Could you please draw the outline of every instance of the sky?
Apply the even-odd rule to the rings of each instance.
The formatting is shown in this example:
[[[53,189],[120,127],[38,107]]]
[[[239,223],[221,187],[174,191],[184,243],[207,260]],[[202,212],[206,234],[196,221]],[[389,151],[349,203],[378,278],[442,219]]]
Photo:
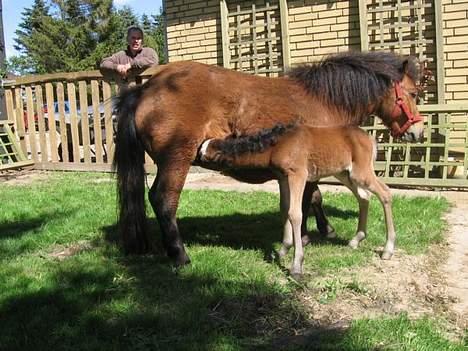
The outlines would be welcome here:
[[[17,54],[13,48],[14,42],[15,32],[22,19],[21,13],[24,12],[24,8],[31,8],[35,0],[3,0],[2,3],[5,42],[6,54],[7,58],[8,58]],[[118,8],[125,6],[131,7],[138,16],[145,14],[151,15],[159,13],[162,5],[161,0],[114,0],[114,5]]]

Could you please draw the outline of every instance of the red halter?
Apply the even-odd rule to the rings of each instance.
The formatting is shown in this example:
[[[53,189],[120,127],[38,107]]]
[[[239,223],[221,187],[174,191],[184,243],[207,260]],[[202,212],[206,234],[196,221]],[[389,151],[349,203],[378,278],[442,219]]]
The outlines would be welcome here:
[[[412,125],[418,122],[423,121],[423,117],[420,115],[414,115],[410,110],[408,106],[404,101],[402,97],[403,95],[401,84],[400,82],[394,82],[395,93],[396,97],[395,104],[391,117],[392,121],[391,126],[391,133],[393,137],[399,137],[403,135],[408,129]],[[399,126],[397,120],[403,112],[406,115],[407,119],[406,123],[402,126]]]

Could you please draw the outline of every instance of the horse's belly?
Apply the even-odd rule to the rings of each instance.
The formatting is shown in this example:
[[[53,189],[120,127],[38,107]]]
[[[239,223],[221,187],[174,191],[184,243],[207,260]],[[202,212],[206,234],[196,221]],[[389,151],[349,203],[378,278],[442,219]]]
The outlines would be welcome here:
[[[252,184],[261,184],[271,180],[276,179],[275,174],[271,171],[267,169],[230,169],[222,171],[223,174],[233,178],[239,181]]]

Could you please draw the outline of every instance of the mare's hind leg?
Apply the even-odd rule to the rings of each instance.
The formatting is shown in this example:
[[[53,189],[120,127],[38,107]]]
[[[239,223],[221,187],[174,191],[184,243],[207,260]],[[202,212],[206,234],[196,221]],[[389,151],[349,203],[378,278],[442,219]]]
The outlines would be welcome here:
[[[311,201],[312,209],[314,213],[316,220],[317,229],[319,230],[320,234],[329,238],[335,238],[336,234],[335,230],[330,224],[325,214],[323,207],[322,196],[320,191],[318,187],[318,182],[310,183],[312,188],[312,197]]]
[[[310,239],[309,234],[307,230],[307,221],[309,213],[309,209],[312,208],[316,221],[317,228],[320,234],[328,238],[335,238],[336,234],[335,230],[330,224],[324,212],[322,204],[322,196],[318,186],[318,182],[307,182],[304,191],[302,202],[302,211],[303,215],[302,224],[302,241],[304,246],[310,243]]]
[[[175,260],[175,264],[179,266],[190,263],[190,259],[186,253],[179,231],[176,219],[176,213],[181,192],[190,167],[190,162],[175,162],[172,160],[158,165],[158,169],[157,176],[149,192],[149,200],[156,215],[162,232],[162,241],[169,257]]]

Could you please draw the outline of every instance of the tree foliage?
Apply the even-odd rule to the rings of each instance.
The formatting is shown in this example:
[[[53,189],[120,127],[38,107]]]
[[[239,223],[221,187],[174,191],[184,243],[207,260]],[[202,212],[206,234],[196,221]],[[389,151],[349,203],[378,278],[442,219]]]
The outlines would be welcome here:
[[[9,69],[17,74],[67,72],[97,69],[102,58],[107,56],[126,47],[126,33],[128,26],[137,25],[143,27],[145,34],[145,45],[156,49],[161,59],[163,51],[163,29],[160,15],[143,15],[140,19],[129,6],[117,10],[112,4],[112,0],[35,0],[31,8],[26,8],[22,14],[22,20],[16,31],[15,48],[20,54],[9,59],[7,63]]]

